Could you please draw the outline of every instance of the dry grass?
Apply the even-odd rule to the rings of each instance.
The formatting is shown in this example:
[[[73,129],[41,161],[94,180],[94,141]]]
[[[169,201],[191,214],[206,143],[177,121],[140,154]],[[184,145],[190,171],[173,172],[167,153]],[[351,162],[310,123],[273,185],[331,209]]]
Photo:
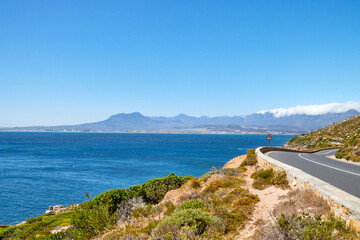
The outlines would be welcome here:
[[[288,216],[297,215],[302,212],[306,212],[312,215],[322,215],[326,217],[330,217],[331,213],[330,208],[326,201],[315,195],[312,191],[308,190],[302,190],[296,189],[298,190],[293,190],[288,193],[287,200],[280,204],[274,209],[274,213],[275,217],[279,217],[282,213]]]
[[[161,208],[161,212],[158,216],[159,211],[133,219],[129,224],[125,225],[119,226],[114,230],[103,235],[100,239],[170,239],[245,239],[243,238],[237,238],[247,231],[247,237],[251,236],[257,228],[263,231],[267,231],[265,235],[258,234],[254,237],[264,236],[268,237],[263,239],[281,239],[277,232],[270,231],[274,225],[267,224],[268,217],[261,210],[268,212],[267,206],[271,206],[272,216],[274,220],[284,212],[290,215],[305,211],[314,214],[321,214],[326,216],[330,216],[330,210],[327,204],[309,191],[303,191],[297,190],[291,191],[287,194],[288,190],[283,190],[278,188],[272,187],[262,191],[251,188],[253,180],[248,176],[258,168],[250,166],[249,171],[243,174],[237,171],[231,171],[215,170],[204,178],[190,180],[180,188],[169,192],[158,206],[153,205],[151,209],[155,209]],[[179,205],[191,199],[198,199],[204,203],[204,207],[200,210],[219,220],[210,224],[203,233],[199,235],[187,228],[172,225],[160,224],[165,219],[174,215],[178,210]],[[280,174],[277,179],[279,185],[284,184],[283,177],[284,174]],[[284,196],[280,200],[279,196]],[[244,178],[249,182],[247,184]],[[276,176],[277,172],[272,175]]]
[[[324,219],[331,219],[331,213],[330,208],[324,200],[317,196],[309,190],[301,190],[297,189],[289,192],[284,198],[282,202],[276,205],[274,209],[270,213],[270,220],[265,224],[259,225],[258,229],[253,237],[254,239],[263,240],[284,240],[289,238],[284,237],[283,233],[279,231],[277,223],[278,219],[280,219],[282,215],[289,217],[295,216],[299,216],[303,213],[307,213],[311,216],[322,215]]]

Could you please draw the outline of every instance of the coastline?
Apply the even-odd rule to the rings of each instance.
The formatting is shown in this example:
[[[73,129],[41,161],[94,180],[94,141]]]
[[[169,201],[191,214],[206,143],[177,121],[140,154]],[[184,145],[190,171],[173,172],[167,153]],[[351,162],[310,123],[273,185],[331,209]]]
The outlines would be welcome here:
[[[1,130],[0,128],[0,134],[1,132],[12,133],[70,133],[99,134],[166,134],[183,135],[181,134],[188,135],[265,135],[269,133],[267,132],[229,132],[223,131],[225,132],[194,132],[188,131],[190,132],[168,131],[47,131],[25,130]],[[271,131],[271,134],[276,135],[285,135],[296,136],[300,134],[298,133],[284,132],[275,132]]]
[[[129,228],[135,236],[149,236],[141,230],[149,226],[160,226],[181,213],[181,206],[190,201],[195,201],[206,204],[207,208],[196,210],[204,214],[217,218],[217,216],[234,217],[230,222],[219,222],[223,227],[227,227],[228,231],[217,229],[213,237],[217,239],[268,239],[268,236],[272,236],[274,230],[281,231],[274,229],[282,214],[297,214],[305,209],[312,216],[320,214],[325,216],[324,221],[330,217],[331,213],[323,199],[312,194],[306,190],[294,190],[287,182],[279,184],[275,183],[268,184],[263,188],[259,188],[254,185],[258,180],[252,175],[273,169],[266,170],[257,163],[243,167],[242,162],[251,155],[240,155],[229,160],[219,169],[213,169],[199,178],[189,177],[180,177],[171,174],[166,177],[148,180],[142,187],[170,177],[186,179],[181,186],[168,190],[158,202],[150,204],[155,212],[149,216],[131,216],[127,221],[113,222],[105,228],[91,235],[91,239],[120,239],[119,237],[129,234]],[[46,229],[39,232],[35,229],[31,234],[37,236],[49,236],[49,234],[57,234],[63,239],[77,231],[78,224],[84,227],[81,231],[87,231],[88,227],[93,227],[93,225],[83,225],[83,219],[71,220],[76,214],[72,204],[59,212],[51,215],[46,214],[31,218],[19,224],[0,228],[0,236],[2,229],[11,231],[16,228],[20,231],[24,231],[43,219],[59,222],[55,225],[48,225]],[[99,194],[104,196],[119,191],[138,191],[138,187],[125,189],[115,189]],[[80,211],[84,211],[87,205],[79,204]],[[153,233],[158,234],[158,228],[152,228]],[[97,196],[90,203],[102,199]],[[134,201],[126,198],[121,201]],[[216,207],[223,210],[217,212]],[[139,225],[134,229],[134,223]],[[294,206],[288,204],[296,202]]]

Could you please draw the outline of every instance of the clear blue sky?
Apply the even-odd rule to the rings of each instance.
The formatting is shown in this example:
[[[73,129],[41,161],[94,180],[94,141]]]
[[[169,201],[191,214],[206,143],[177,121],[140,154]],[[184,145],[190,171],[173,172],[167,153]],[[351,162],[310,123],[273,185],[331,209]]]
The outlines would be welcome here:
[[[256,1],[252,0],[246,1],[135,1],[71,1],[22,1],[0,0],[0,126],[56,125],[89,122],[103,119],[115,113],[137,111],[150,116],[162,115],[173,116],[182,113],[196,116],[243,115],[266,109],[337,102],[360,101],[360,1]]]

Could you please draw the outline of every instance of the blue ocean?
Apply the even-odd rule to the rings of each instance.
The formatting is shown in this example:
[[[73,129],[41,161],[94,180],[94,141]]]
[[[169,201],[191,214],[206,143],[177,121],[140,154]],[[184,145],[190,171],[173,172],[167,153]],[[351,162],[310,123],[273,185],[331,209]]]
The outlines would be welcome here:
[[[43,214],[50,205],[61,204],[65,206],[86,201],[85,195],[88,191],[93,197],[102,192],[117,188],[126,188],[132,185],[144,183],[148,179],[165,176],[173,172],[178,175],[185,175],[200,176],[210,170],[212,166],[219,168],[232,158],[246,153],[249,148],[254,148],[269,144],[265,139],[267,135],[225,135],[185,134],[143,134],[99,133],[58,133],[8,132],[0,132],[0,224],[16,224],[32,217]],[[290,135],[273,135],[272,146],[281,146],[293,136]]]

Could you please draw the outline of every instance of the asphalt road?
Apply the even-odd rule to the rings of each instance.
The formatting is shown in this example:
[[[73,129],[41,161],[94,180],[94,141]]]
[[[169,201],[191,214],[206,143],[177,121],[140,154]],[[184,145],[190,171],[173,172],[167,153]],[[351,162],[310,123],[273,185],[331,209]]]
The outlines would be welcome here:
[[[272,158],[281,162],[297,168],[301,170],[338,188],[356,197],[360,198],[360,166],[334,160],[326,157],[328,155],[333,155],[338,150],[325,150],[312,154],[304,153],[282,152],[273,151],[264,154]]]

